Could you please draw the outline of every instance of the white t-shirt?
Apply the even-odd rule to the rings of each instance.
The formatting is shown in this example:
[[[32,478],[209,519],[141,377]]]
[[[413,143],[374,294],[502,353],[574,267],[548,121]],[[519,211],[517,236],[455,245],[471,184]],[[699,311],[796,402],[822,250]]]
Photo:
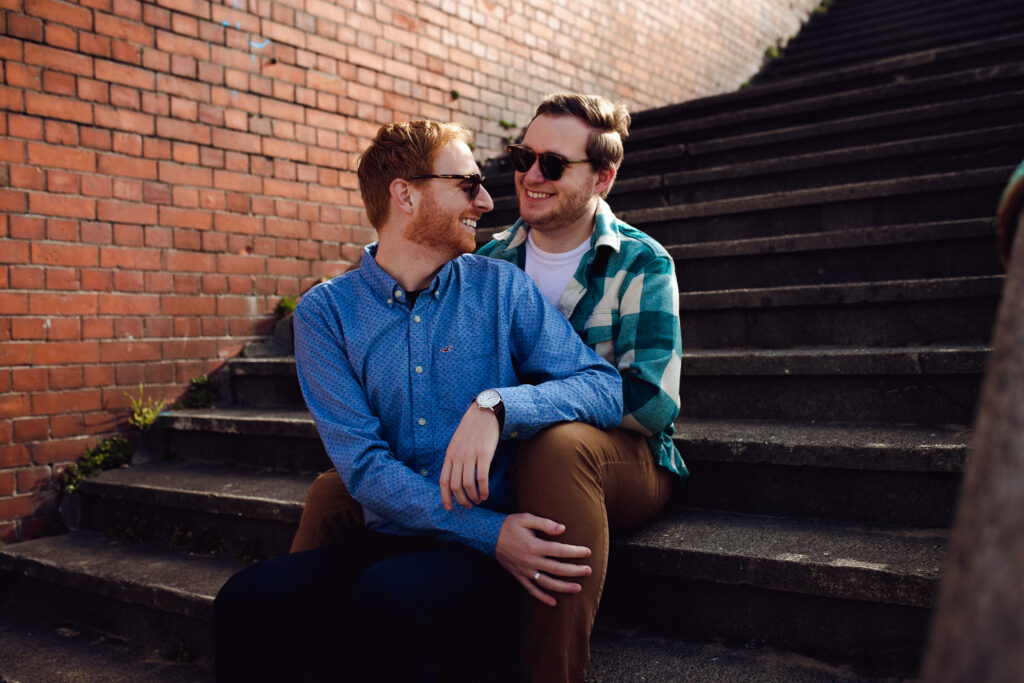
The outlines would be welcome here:
[[[568,252],[558,253],[551,253],[541,250],[532,239],[532,233],[528,233],[526,244],[526,256],[525,271],[537,284],[546,298],[557,308],[559,304],[562,293],[575,273],[583,256],[590,248],[590,239],[586,240],[577,247]]]

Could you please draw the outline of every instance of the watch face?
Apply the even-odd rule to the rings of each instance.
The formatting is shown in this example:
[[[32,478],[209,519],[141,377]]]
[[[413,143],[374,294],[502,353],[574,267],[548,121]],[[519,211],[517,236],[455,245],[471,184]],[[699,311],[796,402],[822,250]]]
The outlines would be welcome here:
[[[489,389],[482,392],[477,396],[476,401],[479,406],[483,408],[492,408],[502,401],[500,395],[496,390]]]

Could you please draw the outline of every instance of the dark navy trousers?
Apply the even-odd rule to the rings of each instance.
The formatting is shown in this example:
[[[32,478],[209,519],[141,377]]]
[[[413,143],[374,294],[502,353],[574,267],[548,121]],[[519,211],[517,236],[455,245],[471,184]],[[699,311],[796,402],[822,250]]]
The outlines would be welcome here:
[[[292,554],[258,563],[236,574],[221,588],[214,605],[215,663],[218,681],[432,681],[436,680],[497,681],[515,680],[518,642],[525,592],[496,560],[468,547],[425,539],[364,532],[329,547]]]

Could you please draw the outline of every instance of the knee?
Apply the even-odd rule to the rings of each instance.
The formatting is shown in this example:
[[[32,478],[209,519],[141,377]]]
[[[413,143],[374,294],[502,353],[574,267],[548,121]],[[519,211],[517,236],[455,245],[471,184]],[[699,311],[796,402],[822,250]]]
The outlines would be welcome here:
[[[597,463],[590,445],[603,433],[591,425],[576,422],[558,424],[545,428],[526,441],[520,448],[516,469],[516,476],[527,480],[536,477],[547,479],[577,472],[594,472]]]

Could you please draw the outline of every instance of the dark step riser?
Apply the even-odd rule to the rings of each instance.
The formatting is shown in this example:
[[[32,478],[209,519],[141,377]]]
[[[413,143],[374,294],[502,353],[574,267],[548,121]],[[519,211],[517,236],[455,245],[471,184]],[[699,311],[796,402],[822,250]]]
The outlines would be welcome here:
[[[871,347],[936,344],[985,344],[989,342],[998,304],[998,297],[930,301],[907,301],[870,304],[792,308],[788,307],[740,308],[721,310],[681,310],[683,348],[694,350],[741,348],[770,349],[847,345]]]
[[[220,513],[149,502],[122,500],[83,492],[81,524],[83,529],[97,531],[112,537],[131,542],[156,539],[168,547],[189,552],[212,552],[225,553],[244,560],[263,559],[288,553],[298,522],[298,513],[292,515],[295,519],[288,521],[259,518],[242,512]]]
[[[618,547],[611,551],[608,583],[602,601],[601,618],[671,637],[682,637],[762,644],[855,665],[870,672],[880,671],[888,675],[914,676],[927,638],[931,613],[928,609],[811,596],[700,581],[684,581],[627,569],[628,560]],[[729,560],[728,575],[743,571],[742,562]]]
[[[65,625],[77,625],[122,637],[128,640],[156,648],[170,658],[191,659],[196,657],[213,659],[212,603],[196,606],[192,614],[184,615],[174,610],[164,611],[81,590],[76,590],[37,579],[18,576],[8,579],[11,598],[4,608],[38,618],[44,616]]]
[[[612,192],[609,200],[614,209],[619,211],[696,203],[741,197],[866,182],[891,180],[915,176],[1013,165],[1019,162],[1024,144],[1024,139],[1016,139],[981,149],[969,150],[943,150],[912,157],[883,157],[800,169],[773,171],[763,174],[702,179],[697,173],[686,183],[657,189],[628,191],[628,186],[624,184],[622,193]],[[517,216],[511,213],[504,217],[510,224]]]
[[[735,419],[857,421],[897,424],[906,423],[946,425],[951,424],[970,425],[973,421],[982,375],[876,376],[690,376],[684,370],[681,385],[681,416],[706,419]]]
[[[999,274],[1003,272],[997,253],[994,236],[938,242],[911,243],[831,250],[694,259],[675,259],[680,292],[860,282]]]
[[[951,527],[961,476],[951,473],[926,473],[852,470],[778,466],[701,460],[699,456],[688,456],[683,452],[691,476],[680,498],[681,503],[689,507],[731,511],[741,513],[836,520],[884,526],[904,526],[930,528],[946,528]],[[720,444],[719,449],[728,449],[730,445]]]
[[[677,152],[662,158],[645,160],[639,153],[632,159],[628,151],[619,173],[620,179],[714,167],[737,165],[766,160],[781,159],[804,154],[826,153],[845,148],[893,142],[940,135],[957,134],[983,129],[1019,124],[1019,105],[1024,102],[1024,93],[1016,93],[989,102],[989,106],[975,108],[967,101],[942,109],[927,110],[879,118],[868,117],[850,122],[840,122],[831,127],[813,126],[801,130],[764,135],[757,138],[733,140],[725,139],[692,144],[689,156]],[[498,197],[503,195],[499,185]]]
[[[626,215],[621,218],[636,226],[666,246],[798,234],[808,232],[837,231],[846,229],[964,219],[991,218],[995,213],[1002,187],[1002,183],[995,185],[918,191],[888,196],[874,196],[776,208],[745,210],[739,205],[727,214],[723,209],[718,215],[700,216],[654,222]]]
[[[231,379],[234,404],[241,407],[270,408],[305,408],[305,403],[296,377],[293,370],[290,376],[270,374],[235,375]]]
[[[254,467],[260,467],[286,471],[317,473],[328,469],[331,465],[319,438],[302,438],[291,436],[230,434],[216,432],[165,430],[163,441],[163,457],[195,462],[218,463]]]
[[[1005,67],[992,67],[993,77],[978,80],[981,75],[967,76],[941,83],[927,84],[915,87],[896,85],[875,88],[875,92],[853,98],[842,93],[805,104],[794,104],[795,111],[751,110],[737,120],[737,112],[719,117],[703,117],[690,121],[680,120],[684,125],[668,127],[664,130],[652,130],[644,135],[631,135],[628,152],[657,148],[672,144],[697,142],[735,136],[759,133],[797,126],[821,125],[834,121],[859,116],[876,115],[895,110],[940,105],[948,102],[1020,91],[1024,86],[1024,81],[1015,68]]]
[[[940,15],[930,16],[926,22],[858,30],[842,31],[842,37],[830,43],[827,37],[816,40],[795,40],[788,44],[776,68],[779,73],[788,75],[821,70],[832,66],[854,64],[890,58],[917,51],[946,48],[956,44],[996,38],[1018,32],[1024,25],[1024,17],[1019,7],[1009,7],[987,12],[961,12],[959,16]]]
[[[1024,18],[1019,10],[1001,12],[992,17],[986,16],[981,21],[997,21],[998,25],[980,24],[976,21],[964,21],[962,30],[951,32],[940,29],[914,32],[903,37],[880,33],[874,38],[851,36],[849,42],[842,46],[828,51],[822,50],[820,45],[793,45],[785,51],[785,59],[779,61],[771,71],[783,78],[791,78],[827,70],[847,67],[873,61],[888,59],[912,52],[941,49],[956,44],[995,39],[1018,33],[1024,26]]]

